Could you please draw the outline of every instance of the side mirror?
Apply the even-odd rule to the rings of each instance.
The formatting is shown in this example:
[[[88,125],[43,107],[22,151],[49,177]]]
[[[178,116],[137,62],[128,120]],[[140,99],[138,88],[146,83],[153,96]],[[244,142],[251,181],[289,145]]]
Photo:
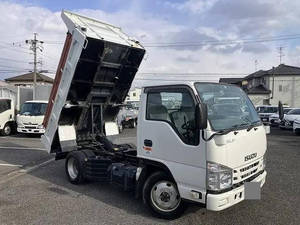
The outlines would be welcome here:
[[[279,119],[282,120],[283,120],[284,117],[283,106],[280,100],[278,104],[278,109]]]
[[[207,109],[207,105],[203,103],[200,103],[196,105],[195,113],[196,121],[196,128],[200,130],[202,129],[206,129],[207,127],[207,115],[208,117]]]

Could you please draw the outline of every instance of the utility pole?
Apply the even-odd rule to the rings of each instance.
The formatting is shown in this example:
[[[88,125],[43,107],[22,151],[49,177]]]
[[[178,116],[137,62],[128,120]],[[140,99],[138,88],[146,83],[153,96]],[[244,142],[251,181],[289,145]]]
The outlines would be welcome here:
[[[255,66],[255,73],[257,71],[258,65],[258,60],[256,58],[254,62]]]
[[[43,48],[42,48],[41,44],[43,44],[43,41],[41,41],[37,40],[37,33],[34,33],[34,39],[28,40],[25,41],[26,44],[30,44],[30,50],[34,51],[33,52],[34,58],[33,64],[34,68],[33,69],[34,73],[33,80],[33,100],[37,99],[36,98],[36,87],[37,77],[36,79],[37,73],[37,49],[39,49],[42,53]]]
[[[274,95],[275,81],[275,69],[276,68],[272,67],[272,79],[273,77],[272,86],[272,95],[271,99],[274,99]]]
[[[283,56],[285,56],[283,52],[284,47],[280,46],[278,49],[279,56],[280,62],[281,65],[282,63]]]

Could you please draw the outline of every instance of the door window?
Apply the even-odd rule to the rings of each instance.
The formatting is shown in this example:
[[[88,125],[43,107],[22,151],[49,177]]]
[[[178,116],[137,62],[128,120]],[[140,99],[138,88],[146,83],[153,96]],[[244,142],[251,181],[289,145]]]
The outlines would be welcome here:
[[[156,120],[163,121],[169,123],[176,132],[183,142],[187,144],[194,145],[198,145],[198,133],[195,127],[195,103],[189,91],[185,89],[180,90],[167,90],[161,91],[149,92],[147,98],[147,107],[146,120]]]
[[[0,100],[0,113],[4,112],[10,109],[11,109],[11,100],[6,99],[4,100]]]

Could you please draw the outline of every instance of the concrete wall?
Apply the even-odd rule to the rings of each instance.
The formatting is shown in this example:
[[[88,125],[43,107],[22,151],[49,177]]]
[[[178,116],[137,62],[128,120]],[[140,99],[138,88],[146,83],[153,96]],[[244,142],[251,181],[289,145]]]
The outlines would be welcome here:
[[[299,75],[297,76],[275,76],[274,79],[274,95],[272,99],[270,99],[270,103],[273,105],[277,105],[279,101],[291,107],[300,107],[300,77]],[[273,84],[273,78],[271,75],[269,78],[269,84],[270,90],[272,90]]]
[[[52,87],[52,85],[37,85],[36,88],[36,100],[47,100],[48,102],[50,94]]]
[[[263,100],[266,99],[270,98],[269,97],[269,95],[267,94],[248,94],[249,97],[252,102],[255,106],[259,105],[263,105],[265,104]]]

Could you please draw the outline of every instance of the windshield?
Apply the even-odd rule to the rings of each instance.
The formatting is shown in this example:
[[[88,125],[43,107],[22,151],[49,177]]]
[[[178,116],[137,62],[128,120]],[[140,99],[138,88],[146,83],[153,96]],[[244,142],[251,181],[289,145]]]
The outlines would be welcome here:
[[[213,129],[217,131],[229,129],[249,125],[260,122],[259,117],[252,103],[246,94],[240,88],[236,86],[228,85],[200,83],[196,83],[195,86],[200,97],[203,103],[207,104],[208,112],[208,119]]]
[[[21,110],[20,114],[22,115],[26,115],[37,116],[44,115],[47,107],[47,103],[24,103]]]
[[[261,106],[256,108],[258,113],[277,113],[278,111],[278,107],[271,107]]]
[[[300,115],[300,109],[294,109],[290,111],[286,114],[289,115]]]
[[[293,109],[289,108],[285,108],[284,110],[283,108],[283,113],[286,114]]]

